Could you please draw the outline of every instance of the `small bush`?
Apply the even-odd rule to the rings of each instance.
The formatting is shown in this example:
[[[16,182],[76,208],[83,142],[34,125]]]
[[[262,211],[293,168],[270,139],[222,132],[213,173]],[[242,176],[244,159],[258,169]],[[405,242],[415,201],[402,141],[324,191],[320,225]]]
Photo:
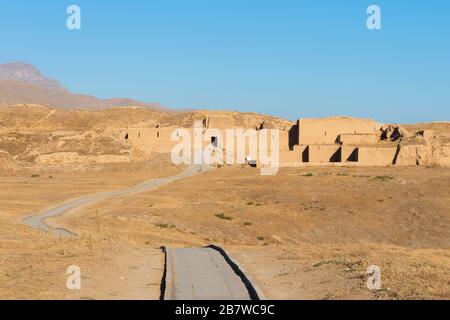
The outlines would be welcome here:
[[[232,220],[233,218],[229,216],[227,216],[223,213],[218,214],[214,215],[220,219],[225,220]]]
[[[175,228],[175,225],[171,224],[159,223],[161,224],[156,224],[157,227],[164,228]]]
[[[30,176],[32,177],[30,178],[37,178],[41,176],[38,174],[34,174]]]
[[[374,180],[383,181],[387,181],[395,179],[391,176],[385,175],[381,176],[376,176],[372,179]]]
[[[263,236],[259,236],[258,235],[257,240],[262,241],[265,239]]]
[[[246,221],[245,223],[244,221],[244,226],[250,226],[253,224],[250,222]]]
[[[304,177],[311,177],[314,175],[311,173],[306,173],[308,174],[303,174]]]

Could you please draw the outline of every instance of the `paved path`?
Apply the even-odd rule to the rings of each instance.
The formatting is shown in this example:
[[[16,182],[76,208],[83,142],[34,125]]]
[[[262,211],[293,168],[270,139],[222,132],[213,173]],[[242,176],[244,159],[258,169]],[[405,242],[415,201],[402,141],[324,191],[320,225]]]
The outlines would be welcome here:
[[[44,222],[47,218],[56,217],[76,208],[88,205],[114,197],[128,194],[137,193],[157,188],[162,185],[193,176],[199,173],[204,172],[209,170],[208,167],[200,165],[191,165],[184,171],[178,175],[152,180],[124,189],[87,195],[82,197],[65,203],[43,212],[34,214],[24,219],[23,223],[37,229],[54,233],[57,235],[64,237],[77,236],[68,230],[61,228],[53,228]]]
[[[222,254],[222,253],[210,247],[204,248],[196,248],[166,249],[166,266],[165,289],[164,300],[250,300],[251,298],[249,291],[242,279],[233,269]]]

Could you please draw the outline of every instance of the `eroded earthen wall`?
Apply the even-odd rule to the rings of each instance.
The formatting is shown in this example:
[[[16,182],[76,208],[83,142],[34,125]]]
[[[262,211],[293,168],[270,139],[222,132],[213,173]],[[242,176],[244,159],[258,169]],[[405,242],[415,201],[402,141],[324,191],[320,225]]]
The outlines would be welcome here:
[[[385,166],[392,165],[397,151],[397,147],[359,147],[358,156],[358,164],[368,166]]]
[[[332,144],[336,143],[339,135],[346,134],[376,134],[378,130],[378,125],[374,120],[366,119],[344,118],[329,118],[325,119],[299,119],[299,144],[302,145],[328,144]]]

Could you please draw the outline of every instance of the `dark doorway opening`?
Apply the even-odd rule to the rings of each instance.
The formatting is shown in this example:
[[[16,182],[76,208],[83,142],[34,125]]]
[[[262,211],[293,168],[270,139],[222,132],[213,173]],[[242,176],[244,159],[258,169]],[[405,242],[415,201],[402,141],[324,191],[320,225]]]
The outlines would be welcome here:
[[[211,143],[214,147],[218,147],[218,141],[217,137],[213,136],[211,138]]]
[[[300,125],[296,124],[289,130],[289,149],[292,150],[294,149],[294,146],[299,144],[298,138],[299,134],[299,126]]]
[[[302,162],[304,162],[308,163],[309,161],[309,146],[305,146],[307,147],[303,150],[302,155]]]

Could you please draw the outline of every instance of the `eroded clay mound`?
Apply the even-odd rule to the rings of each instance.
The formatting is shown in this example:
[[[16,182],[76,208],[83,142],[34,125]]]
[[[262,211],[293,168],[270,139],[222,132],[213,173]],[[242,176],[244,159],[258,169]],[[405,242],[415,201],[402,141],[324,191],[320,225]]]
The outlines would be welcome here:
[[[131,158],[129,154],[117,155],[112,154],[90,155],[81,155],[75,152],[56,152],[58,153],[47,154],[38,156],[35,161],[36,163],[46,165],[55,165],[78,164],[86,165],[95,164],[123,163],[131,161]]]
[[[392,141],[399,141],[398,149],[394,164],[399,165],[414,165],[437,166],[450,166],[450,124],[444,123],[429,123],[427,124],[408,125],[404,127],[397,125],[386,125],[381,128],[381,139]]]

